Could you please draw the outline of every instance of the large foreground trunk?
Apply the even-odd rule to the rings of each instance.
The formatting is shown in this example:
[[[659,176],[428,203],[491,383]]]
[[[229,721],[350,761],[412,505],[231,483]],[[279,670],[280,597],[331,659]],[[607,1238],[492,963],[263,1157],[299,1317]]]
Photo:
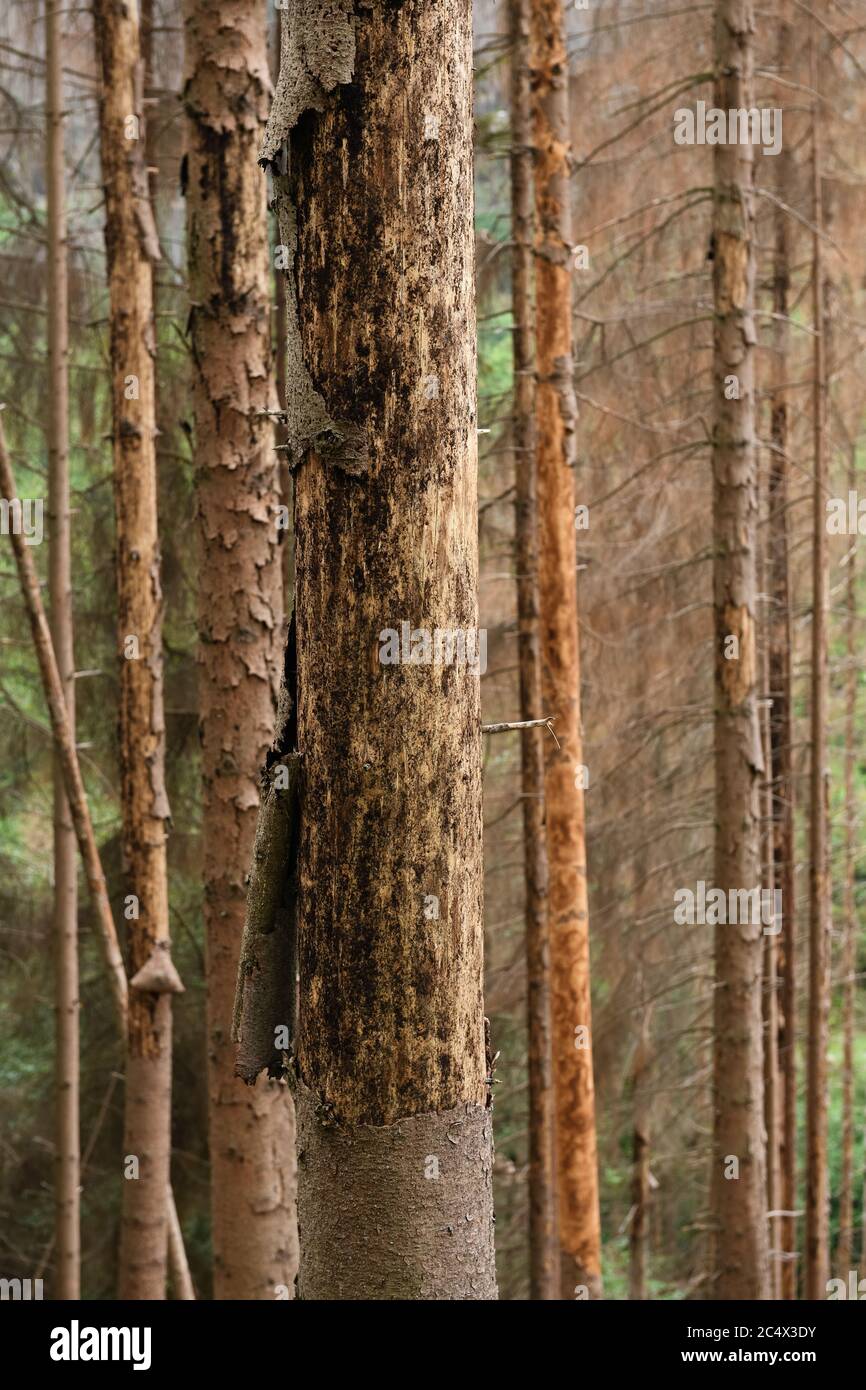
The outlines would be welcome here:
[[[300,1021],[296,1049],[301,1259],[299,1293],[303,1299],[494,1299],[491,1192],[492,1144],[482,999],[482,895],[479,664],[477,602],[475,337],[472,208],[471,19],[468,0],[352,6],[347,0],[327,9],[301,2],[284,25],[281,77],[263,157],[274,167],[287,274],[287,430],[296,465],[297,739],[301,766],[298,913]]]

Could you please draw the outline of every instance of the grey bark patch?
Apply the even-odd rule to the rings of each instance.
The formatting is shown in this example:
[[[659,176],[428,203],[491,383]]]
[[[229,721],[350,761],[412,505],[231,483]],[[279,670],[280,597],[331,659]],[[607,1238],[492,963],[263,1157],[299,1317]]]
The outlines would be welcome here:
[[[235,1073],[251,1085],[263,1069],[276,1076],[284,1069],[282,1051],[276,1047],[276,1028],[286,1028],[290,1040],[294,1032],[296,953],[296,900],[295,862],[297,847],[297,788],[300,760],[297,754],[287,753],[269,767],[258,818],[243,937],[240,954],[232,1035],[237,1044]],[[285,767],[289,783],[283,791],[275,787],[274,772]]]
[[[385,1127],[336,1125],[328,1109],[302,1081],[294,1079],[298,1125],[298,1210],[301,1253],[298,1297],[307,1300],[495,1300],[497,1296],[494,1255],[492,1193],[492,1120],[489,1108],[467,1103],[445,1112],[411,1115]]]
[[[285,421],[291,464],[296,467],[308,450],[313,450],[321,459],[356,477],[366,472],[369,465],[366,432],[362,426],[332,418],[324,400],[315,387],[304,360],[298,316],[295,259],[297,244],[296,215],[286,175],[288,159],[287,142],[302,113],[308,110],[323,111],[328,96],[339,85],[352,81],[355,58],[355,24],[351,0],[290,0],[282,15],[281,68],[259,162],[273,171],[281,241],[287,250],[286,279],[286,398]]]
[[[285,300],[286,315],[286,403],[284,415],[292,464],[296,466],[309,448],[322,459],[354,476],[365,474],[369,465],[366,431],[362,426],[332,418],[323,398],[316,389],[304,360],[298,314],[295,263],[297,244],[296,212],[284,177],[276,180],[280,236],[289,256],[285,268],[287,284]]]
[[[260,157],[262,163],[272,168],[289,133],[305,110],[322,110],[327,96],[338,84],[352,81],[355,59],[355,25],[352,0],[287,0],[281,23],[281,61],[279,77]]]

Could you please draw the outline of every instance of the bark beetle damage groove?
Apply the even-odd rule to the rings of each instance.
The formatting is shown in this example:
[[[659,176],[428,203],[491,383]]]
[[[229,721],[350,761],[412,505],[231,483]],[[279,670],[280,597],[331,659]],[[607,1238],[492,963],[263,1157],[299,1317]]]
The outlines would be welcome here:
[[[299,784],[298,929],[301,1009],[293,1070],[301,1122],[299,1181],[302,1297],[364,1298],[406,1298],[495,1298],[490,1174],[492,1153],[483,1021],[480,694],[478,676],[466,667],[381,666],[378,633],[407,619],[416,627],[477,627],[477,469],[471,121],[471,18],[468,0],[433,5],[299,1],[283,20],[282,71],[261,159],[273,171],[282,242],[289,248],[286,433],[295,473]],[[425,896],[439,898],[439,918],[425,919]]]
[[[284,669],[277,710],[275,734],[261,773],[260,802],[247,896],[247,908],[238,966],[232,1035],[237,1045],[235,1075],[251,1086],[265,1069],[270,1077],[287,1076],[287,1053],[294,1044],[296,1017],[297,923],[297,855],[299,835],[299,782],[301,763],[296,747],[296,701],[291,692],[295,689],[295,621],[293,616],[284,653]],[[277,1049],[275,1042],[277,1028],[288,1028],[289,1049]]]

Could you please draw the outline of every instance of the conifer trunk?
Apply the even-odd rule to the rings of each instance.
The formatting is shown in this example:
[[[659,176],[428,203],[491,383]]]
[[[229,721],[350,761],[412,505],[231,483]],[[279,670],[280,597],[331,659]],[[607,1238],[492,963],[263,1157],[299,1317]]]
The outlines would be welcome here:
[[[170,962],[165,828],[169,813],[164,781],[164,723],[162,681],[161,598],[155,448],[154,337],[151,262],[160,256],[148,195],[142,109],[142,71],[137,10],[104,0],[94,0],[93,11],[101,78],[99,109],[101,158],[106,210],[105,238],[108,263],[120,689],[119,746],[120,751],[124,913],[128,923],[130,992],[127,1044],[119,1294],[126,1299],[165,1298],[168,1223],[171,1087],[171,994],[179,985]]]
[[[48,403],[49,457],[49,587],[52,639],[73,739],[75,715],[69,462],[69,414],[68,259],[66,226],[62,49],[62,15],[59,0],[46,0],[46,151],[49,399]],[[54,816],[53,843],[54,881],[55,1092],[55,1298],[73,1300],[80,1299],[79,979],[77,928],[77,843],[59,755],[55,751],[53,776]]]
[[[275,408],[272,369],[266,189],[256,162],[266,119],[269,82],[265,9],[251,0],[231,0],[215,9],[209,0],[185,0],[188,249],[194,377],[196,491],[200,541],[199,600],[201,722],[210,1140],[215,1297],[219,1299],[273,1299],[278,1285],[292,1291],[297,1267],[293,1106],[285,1084],[264,1076],[248,1088],[235,1075],[230,1029],[244,914],[246,876],[252,856],[261,767],[272,738],[282,640],[283,598],[277,520],[279,499],[272,422],[267,413]]]
[[[829,1199],[827,1161],[827,1054],[829,1015],[829,929],[828,824],[829,783],[827,733],[827,630],[829,599],[826,518],[826,496],[824,308],[821,232],[822,218],[818,95],[818,64],[813,39],[812,56],[812,84],[815,89],[812,130],[812,242],[813,387],[813,482],[811,736],[809,846],[810,864],[809,895],[809,985],[806,1118],[807,1171],[806,1194],[805,1298],[814,1300],[826,1298],[829,1269]]]
[[[713,255],[715,411],[712,450],[714,497],[715,717],[715,886],[725,893],[760,887],[760,783],[763,761],[757,703],[756,632],[757,467],[755,446],[753,152],[751,145],[719,144],[714,148]],[[710,1296],[717,1299],[765,1299],[769,1294],[763,1097],[762,998],[763,935],[760,922],[721,923],[715,927],[716,987],[714,997],[714,1133],[711,1195],[715,1234],[715,1270]],[[726,111],[752,105],[754,19],[751,0],[717,0],[715,20],[715,107]]]
[[[777,966],[779,977],[779,1062],[782,1090],[779,1203],[782,1210],[793,1213],[797,1204],[797,1121],[796,872],[794,830],[796,788],[793,774],[792,627],[788,548],[789,464],[789,431],[787,389],[789,362],[790,218],[785,206],[774,207],[773,300],[774,359],[771,410],[769,480],[769,582],[772,599],[769,639],[773,808],[774,884],[782,893],[782,931],[778,939]],[[797,1297],[797,1218],[787,1214],[776,1223],[776,1244],[783,1256],[780,1267],[780,1296],[786,1300]],[[784,80],[792,80],[793,45],[789,6],[783,3],[778,34],[778,71]],[[776,191],[780,204],[791,206],[792,155],[785,140],[776,160]]]
[[[538,574],[538,523],[534,417],[535,391],[532,305],[532,138],[529,69],[530,0],[511,0],[511,134],[512,290],[514,394],[513,434],[516,500],[515,515],[521,716],[525,721],[542,719]],[[555,1098],[552,1059],[550,992],[550,951],[547,912],[548,877],[544,792],[544,729],[537,727],[521,731],[521,774],[526,892],[526,941],[529,1102],[529,1226],[531,1298],[538,1300],[558,1299],[559,1261],[556,1226],[555,1145]]]
[[[472,166],[471,15],[468,0],[424,0],[412,6],[338,0],[325,15],[303,3],[284,21],[281,75],[263,155],[277,175],[277,198],[287,274],[287,432],[295,466],[297,664],[295,729],[286,729],[300,754],[298,916],[300,1018],[294,1067],[299,1138],[300,1298],[311,1299],[495,1299],[491,1187],[492,1135],[482,998],[481,734],[478,668],[467,660],[428,664],[430,630],[477,628],[477,471]],[[385,632],[415,631],[415,660],[404,661]]]
[[[562,0],[532,0],[530,61],[535,154],[536,402],[543,711],[554,719],[558,744],[548,741],[545,779],[549,888],[548,900],[556,1112],[556,1144],[561,1298],[601,1297],[601,1259],[591,1018],[588,897],[586,858],[575,530],[576,403],[573,384],[571,274],[572,259],[569,166],[568,67]]]

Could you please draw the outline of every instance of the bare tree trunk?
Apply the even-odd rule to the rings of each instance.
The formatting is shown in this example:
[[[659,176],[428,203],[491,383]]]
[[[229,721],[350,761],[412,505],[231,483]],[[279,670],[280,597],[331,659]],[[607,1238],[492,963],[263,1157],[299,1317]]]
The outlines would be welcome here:
[[[284,271],[275,267],[273,282],[273,303],[275,354],[275,383],[279,409],[285,413],[287,402],[287,325],[286,279]],[[293,480],[287,447],[288,439],[283,416],[275,421],[275,435],[279,456],[279,487],[281,504],[286,510],[284,516],[291,515]],[[287,527],[281,537],[281,547],[284,606],[287,613],[294,609],[294,535],[291,527]],[[276,9],[275,18],[274,71],[277,78],[281,67],[281,12]],[[274,218],[276,242],[279,237],[279,229]]]
[[[195,1301],[195,1292],[183,1239],[182,1231],[173,1193],[169,1186],[168,1193],[168,1261],[174,1296],[177,1301]]]
[[[778,206],[774,209],[773,306],[774,318],[774,377],[771,400],[771,443],[769,477],[769,580],[772,597],[770,632],[770,677],[773,808],[774,882],[782,894],[782,932],[778,940],[777,968],[780,976],[779,1003],[779,1060],[782,1084],[780,1207],[788,1213],[795,1211],[797,1201],[796,906],[796,872],[794,833],[795,783],[793,773],[792,631],[788,550],[788,422],[787,395],[789,327],[790,251],[789,215],[785,207],[791,205],[792,159],[789,144],[783,143],[776,165]],[[782,1299],[795,1299],[797,1288],[797,1218],[787,1215],[777,1222],[775,1244],[784,1253],[780,1268],[780,1291]],[[793,49],[789,7],[783,5],[778,32],[778,70],[783,79],[792,80]]]
[[[829,1275],[828,1223],[829,1211],[827,1160],[827,1056],[829,993],[829,944],[828,813],[829,776],[827,762],[827,621],[829,602],[825,504],[827,477],[824,435],[825,381],[821,229],[822,215],[818,96],[818,67],[814,39],[812,49],[812,83],[815,93],[813,111],[812,206],[813,238],[812,293],[814,336],[813,386],[814,471],[812,577],[813,584],[811,705],[809,1015],[807,1062],[807,1159],[805,1297],[811,1300],[824,1299]]]
[[[634,1119],[632,1165],[631,1221],[629,1231],[629,1300],[642,1302],[647,1298],[646,1273],[650,1191],[650,1106],[647,1086],[648,1072],[651,1060],[651,1006],[644,1005],[632,1076],[633,1084],[632,1100]],[[641,970],[640,982],[643,989],[643,975]]]
[[[62,682],[41,597],[39,582],[31,552],[23,536],[13,530],[11,536],[22,593],[29,619],[57,753],[64,778],[64,786],[92,902],[101,951],[109,982],[116,1021],[121,1038],[125,1037],[127,1013],[127,982],[79,764]],[[14,479],[6,448],[4,432],[0,416],[0,496],[10,500],[16,496]]]
[[[764,938],[763,1018],[764,1028],[764,1101],[766,1140],[767,1209],[774,1213],[779,1210],[781,1193],[780,1148],[781,1114],[780,1099],[777,941],[776,930],[781,924],[775,920],[775,910],[772,923]],[[762,684],[765,694],[762,710],[762,733],[764,761],[767,775],[763,785],[764,814],[763,819],[763,861],[765,868],[761,892],[769,894],[768,901],[775,905],[775,872],[773,803],[771,711],[769,667],[769,630],[772,619],[768,610],[762,649]],[[769,1231],[769,1263],[770,1296],[775,1299],[780,1297],[781,1252],[778,1236],[780,1218],[773,1216]],[[762,591],[766,594],[769,565],[764,565]]]
[[[109,280],[120,678],[120,736],[122,831],[126,916],[129,923],[130,997],[128,1029],[119,1294],[128,1300],[165,1298],[170,1144],[171,1076],[171,993],[181,987],[170,961],[165,826],[169,813],[164,781],[164,722],[162,689],[161,600],[155,453],[154,345],[151,263],[160,254],[148,196],[141,98],[142,75],[137,11],[117,8],[110,0],[94,0],[94,22],[100,65],[100,146],[106,205],[106,244]]]
[[[562,0],[531,0],[531,82],[535,149],[536,265],[536,399],[542,676],[545,713],[554,718],[558,745],[548,743],[545,783],[549,874],[549,910],[557,1125],[556,1138],[561,1297],[601,1297],[601,1246],[591,1028],[589,933],[586,857],[574,507],[576,404],[573,386],[571,283],[572,256],[569,175],[568,69]]]
[[[530,0],[511,0],[511,134],[512,286],[514,397],[513,430],[516,494],[515,516],[521,710],[524,720],[542,719],[538,576],[538,525],[534,419],[535,393],[532,306],[532,134],[528,59]],[[529,1099],[529,1224],[531,1298],[551,1301],[559,1298],[559,1262],[556,1223],[555,1150],[555,1097],[552,1058],[550,991],[550,952],[547,915],[548,874],[544,800],[544,738],[550,736],[540,727],[521,731],[521,754],[526,892],[526,945]]]
[[[492,1134],[482,997],[482,905],[479,659],[435,657],[430,628],[475,637],[477,565],[475,330],[472,209],[471,16],[468,0],[364,8],[334,4],[323,32],[306,6],[283,23],[283,67],[262,158],[278,168],[277,197],[287,270],[288,434],[294,457],[297,613],[297,726],[283,731],[301,755],[298,927],[301,1008],[295,1074],[299,1140],[300,1297],[309,1299],[495,1299],[491,1192]],[[414,659],[401,660],[403,639],[415,632]]]
[[[46,148],[49,400],[48,404],[50,549],[49,574],[52,638],[73,740],[75,728],[75,712],[68,425],[69,399],[68,364],[68,269],[66,224],[61,12],[58,0],[46,0]],[[59,754],[55,753],[53,850],[54,872],[55,1080],[55,1298],[73,1300],[80,1299],[79,988],[77,926],[77,847]]]
[[[753,151],[751,145],[716,145],[713,219],[714,365],[715,415],[712,452],[714,485],[715,724],[716,822],[715,886],[723,891],[756,889],[760,883],[760,783],[763,761],[756,695],[756,630],[757,471],[755,438],[754,341]],[[714,1000],[714,1144],[711,1197],[715,1231],[715,1266],[711,1297],[719,1299],[764,1299],[769,1295],[761,1006],[763,941],[760,920],[715,926],[716,986]],[[752,105],[753,41],[754,24],[751,0],[716,0],[714,106],[725,111]]]
[[[272,420],[273,398],[266,188],[256,161],[266,118],[269,85],[265,10],[253,0],[232,0],[216,9],[206,0],[185,0],[186,76],[184,95],[188,119],[188,239],[196,437],[195,457],[201,562],[199,572],[200,682],[209,1085],[209,1125],[215,1297],[219,1299],[272,1299],[278,1286],[292,1290],[297,1267],[293,1106],[286,1084],[266,1077],[247,1088],[235,1076],[230,1030],[245,903],[245,879],[252,855],[261,767],[272,738],[282,640],[282,574],[277,528],[278,487]]]
[[[122,1043],[126,1041],[128,1009],[128,985],[108,896],[105,878],[97,845],[58,667],[33,560],[25,540],[14,534],[12,538],[22,594],[28,614],[55,744],[76,839],[86,877],[99,940],[112,998],[118,1035]],[[188,1263],[173,1195],[169,1187],[168,1208],[170,1221],[169,1256],[177,1297],[194,1298]],[[14,479],[6,450],[2,421],[0,417],[0,496],[11,500],[15,495]]]
[[[846,570],[845,791],[844,941],[842,967],[843,1000],[842,1006],[843,1053],[842,1076],[842,1161],[839,1200],[839,1233],[836,1254],[836,1275],[845,1279],[853,1265],[854,1243],[853,1227],[854,1147],[854,1089],[855,1069],[854,1048],[858,925],[855,894],[857,816],[855,786],[858,741],[856,720],[858,668],[857,655],[856,539],[851,543],[846,559]],[[849,456],[848,483],[849,492],[857,491],[856,449],[852,445]]]

